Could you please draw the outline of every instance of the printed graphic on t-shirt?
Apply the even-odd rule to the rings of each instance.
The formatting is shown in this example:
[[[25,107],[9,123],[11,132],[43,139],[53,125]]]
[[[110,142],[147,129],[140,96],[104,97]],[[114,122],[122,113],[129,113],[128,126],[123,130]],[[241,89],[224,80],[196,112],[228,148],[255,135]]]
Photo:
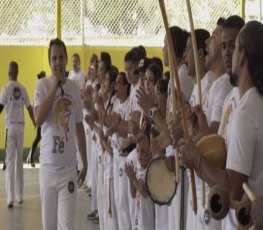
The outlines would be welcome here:
[[[233,111],[233,109],[232,104],[230,104],[227,109],[223,116],[224,116],[223,118],[223,122],[222,127],[220,131],[220,134],[224,137],[226,137],[227,129],[230,118]]]
[[[57,129],[60,130],[61,128],[64,130],[66,141],[68,141],[68,137],[67,135],[69,131],[69,123],[71,116],[73,113],[73,104],[68,98],[62,97],[56,101],[54,112],[54,122]]]
[[[208,91],[206,95],[207,95],[207,96],[203,98],[203,107],[204,113],[208,108],[208,106],[209,102],[208,104],[209,92],[211,91]]]
[[[73,180],[72,182],[71,180],[68,184],[68,189],[71,194],[74,193],[75,188]]]
[[[20,88],[18,87],[14,87],[13,89],[12,98],[11,96],[10,101],[12,101],[13,107],[14,108],[19,108],[23,106],[23,104],[21,102],[22,93]]]
[[[204,214],[204,221],[206,225],[208,225],[210,221],[210,214],[208,210],[209,209],[205,209]]]
[[[21,91],[20,88],[16,87],[13,89],[13,96],[15,100],[16,100],[20,99],[21,95]]]
[[[123,169],[121,168],[120,167],[119,176],[122,177],[123,173]]]

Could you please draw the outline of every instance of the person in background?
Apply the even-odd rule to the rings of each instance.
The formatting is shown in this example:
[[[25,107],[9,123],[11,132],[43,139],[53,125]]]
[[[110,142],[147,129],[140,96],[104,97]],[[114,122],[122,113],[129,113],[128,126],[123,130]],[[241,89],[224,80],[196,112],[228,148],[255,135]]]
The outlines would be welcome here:
[[[24,132],[24,126],[25,122],[24,115],[24,104],[28,111],[30,117],[34,126],[35,126],[35,122],[34,118],[33,111],[26,89],[17,79],[19,70],[18,65],[15,61],[11,61],[9,65],[8,75],[9,77],[9,82],[3,87],[0,98],[0,114],[5,106],[6,113],[6,147],[6,153],[4,166],[4,170],[6,166],[6,183],[7,205],[8,208],[13,208],[13,204],[15,199],[15,194],[19,204],[23,203],[23,188],[24,184],[23,177],[23,154]]]
[[[85,83],[85,75],[83,71],[82,71],[80,66],[81,62],[80,61],[80,57],[78,53],[74,53],[72,57],[73,70],[69,71],[68,79],[70,79],[74,81],[78,86],[82,93],[83,89],[84,91]]]
[[[34,158],[33,159],[34,155],[34,154],[36,150],[37,146],[41,139],[41,127],[37,127],[37,131],[36,136],[32,144],[32,146],[28,155],[27,160],[26,160],[28,164],[31,164],[31,167],[35,167]],[[45,71],[41,71],[38,75],[37,73],[38,80],[43,78],[47,76],[46,75]]]

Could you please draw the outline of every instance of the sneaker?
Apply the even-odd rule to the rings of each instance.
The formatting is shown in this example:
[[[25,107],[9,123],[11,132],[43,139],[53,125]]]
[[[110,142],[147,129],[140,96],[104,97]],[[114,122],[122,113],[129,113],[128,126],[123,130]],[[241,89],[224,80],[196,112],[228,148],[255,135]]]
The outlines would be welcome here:
[[[85,184],[83,184],[82,187],[83,190],[87,190],[88,188],[89,187]]]
[[[98,213],[98,210],[96,209],[89,214],[87,216],[88,219],[94,219]]]
[[[91,187],[87,186],[86,187],[85,189],[84,189],[86,193],[91,193]]]
[[[10,209],[11,209],[15,206],[13,206],[13,202],[10,202],[7,207]]]
[[[94,223],[99,224],[99,214],[97,212],[97,214],[93,219]]]
[[[35,168],[35,164],[33,159],[31,159],[31,167]]]

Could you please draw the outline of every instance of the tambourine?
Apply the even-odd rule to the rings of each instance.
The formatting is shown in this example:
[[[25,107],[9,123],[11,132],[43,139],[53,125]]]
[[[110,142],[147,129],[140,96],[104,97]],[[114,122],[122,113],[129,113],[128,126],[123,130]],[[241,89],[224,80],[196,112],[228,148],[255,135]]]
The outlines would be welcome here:
[[[169,171],[165,164],[165,158],[163,157],[158,157],[151,160],[151,161],[147,169],[146,174],[145,183],[147,191],[150,197],[154,203],[161,205],[165,205],[170,203],[176,193],[177,186],[175,174],[174,172]]]

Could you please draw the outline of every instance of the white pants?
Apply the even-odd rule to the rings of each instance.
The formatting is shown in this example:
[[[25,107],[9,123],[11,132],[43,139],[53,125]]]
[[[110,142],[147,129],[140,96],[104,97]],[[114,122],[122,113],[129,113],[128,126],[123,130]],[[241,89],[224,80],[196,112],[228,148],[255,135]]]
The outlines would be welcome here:
[[[117,208],[118,212],[118,217],[119,229],[122,230],[131,230],[132,228],[132,224],[134,224],[134,219],[131,219],[130,211],[129,207],[129,203],[130,192],[128,184],[129,184],[129,180],[124,170],[124,166],[126,161],[126,157],[120,157],[119,174],[118,173],[119,181],[119,190],[118,195],[119,193],[119,199]],[[135,205],[135,201],[134,199],[130,202],[134,202]]]
[[[100,144],[98,144],[97,147],[98,167],[98,172],[97,191],[97,199],[98,211],[100,222],[99,220],[100,230],[104,230],[105,229],[104,222],[104,201],[103,197],[104,189],[104,153],[102,152],[102,148]]]
[[[104,223],[105,229],[110,230],[118,230],[118,221],[116,208],[114,200],[113,178],[111,179],[110,179],[106,177],[104,179]]]
[[[212,218],[209,214],[208,209],[203,207],[202,202],[202,197],[198,196],[197,201],[197,205],[198,209],[197,211],[197,215],[195,215],[193,211],[192,200],[191,187],[189,187],[190,195],[189,193],[188,200],[189,198],[188,203],[187,224],[187,230],[221,230],[221,221],[216,220]],[[206,191],[206,202],[207,200],[208,194]],[[207,207],[207,202],[206,205]]]
[[[74,228],[75,211],[76,207],[77,189],[77,175],[76,168],[72,168],[69,172],[50,172],[40,167],[40,183],[41,205],[42,214],[43,230],[73,230]]]
[[[91,187],[92,180],[91,177],[91,168],[92,162],[91,164],[92,152],[92,134],[91,129],[90,129],[88,124],[84,121],[83,123],[85,131],[86,143],[86,150],[88,166],[86,178],[84,183],[88,186]]]
[[[238,224],[236,216],[235,211],[234,209],[230,209],[227,215],[222,221],[222,228],[220,229],[225,230],[232,230],[241,229]],[[252,230],[254,229],[253,226],[250,228],[248,228]]]
[[[130,189],[130,183],[128,183],[128,197],[129,209],[130,217],[132,225],[132,229],[135,229],[135,209],[136,203],[135,199],[131,196]],[[137,159],[138,161],[137,153],[137,149],[135,148],[127,157],[127,161],[128,163],[132,163],[135,168],[137,167]]]
[[[19,202],[23,200],[23,187],[24,183],[23,178],[23,150],[24,134],[24,130],[20,130],[12,128],[7,130],[6,143],[6,155],[5,159],[6,167],[6,186],[7,202],[8,204],[14,201],[15,195],[16,193],[16,198]]]
[[[97,149],[97,145],[95,140],[92,140],[91,144],[92,144],[91,160],[89,166],[90,170],[91,186],[91,195],[92,193],[91,200],[91,210],[94,210],[98,208],[97,203],[97,191],[98,173],[98,164]],[[92,134],[93,136],[93,133]]]
[[[181,213],[181,194],[182,186],[182,182],[181,179],[179,185],[177,185],[177,189],[176,194],[173,199],[170,206],[168,206],[168,228],[169,230],[180,229]],[[185,230],[186,222],[187,209],[188,189],[188,180],[187,175],[185,170],[184,175],[184,219],[184,228]],[[182,172],[183,171],[180,171],[180,175]]]
[[[155,230],[168,230],[168,206],[166,205],[162,205],[162,206],[155,204]]]
[[[187,206],[187,217],[186,230],[195,230],[196,223],[197,215],[195,215],[193,211],[192,200],[192,194],[191,185],[189,185],[188,199]],[[199,210],[199,207],[198,208]]]
[[[119,151],[115,148],[113,148],[113,175],[114,181],[113,179],[114,185],[114,197],[115,207],[117,208],[118,212],[117,211],[118,220],[119,222],[119,216],[120,212],[118,207],[119,201]]]

